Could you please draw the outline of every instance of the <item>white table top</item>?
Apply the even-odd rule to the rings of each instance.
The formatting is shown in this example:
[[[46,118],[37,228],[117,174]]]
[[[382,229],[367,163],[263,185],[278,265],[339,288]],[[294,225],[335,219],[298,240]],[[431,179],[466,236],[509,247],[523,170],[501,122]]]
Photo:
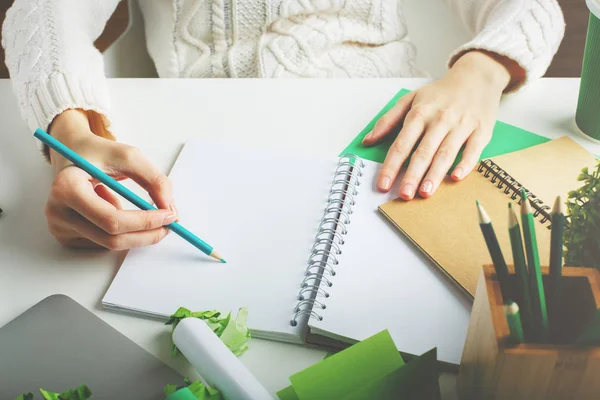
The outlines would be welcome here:
[[[163,171],[168,172],[184,142],[191,137],[204,137],[217,140],[257,144],[268,147],[334,156],[357,134],[400,88],[414,89],[427,82],[419,79],[369,80],[293,80],[287,81],[249,80],[146,80],[125,79],[109,81],[112,98],[114,128],[120,140],[137,146]],[[197,376],[182,356],[174,359],[170,356],[170,329],[157,322],[103,311],[100,301],[125,256],[124,252],[78,251],[62,248],[48,232],[43,210],[53,174],[38,150],[37,143],[22,120],[8,80],[0,80],[0,203],[5,212],[0,217],[0,327],[42,299],[54,293],[67,294],[147,350],[186,376]],[[595,154],[600,154],[600,146],[578,137],[573,127],[579,79],[543,79],[503,100],[498,119],[551,138],[570,135]],[[288,385],[288,376],[321,360],[326,352],[294,345],[252,339],[249,351],[240,359],[270,391],[274,392]]]

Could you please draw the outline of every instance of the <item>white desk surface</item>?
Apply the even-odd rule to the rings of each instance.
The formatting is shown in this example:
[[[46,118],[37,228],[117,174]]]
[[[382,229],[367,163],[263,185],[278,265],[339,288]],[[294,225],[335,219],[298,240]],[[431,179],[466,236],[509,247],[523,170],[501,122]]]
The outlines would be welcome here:
[[[203,137],[225,141],[257,144],[261,146],[334,156],[357,134],[400,88],[414,89],[427,82],[419,79],[369,80],[200,80],[116,79],[109,81],[112,98],[112,119],[119,139],[140,148],[160,169],[168,173],[183,143],[191,137]],[[189,364],[181,357],[174,359],[170,357],[169,328],[158,322],[107,312],[101,308],[100,301],[126,254],[103,251],[78,251],[62,248],[48,232],[43,211],[53,174],[38,150],[37,143],[21,118],[9,80],[0,80],[0,205],[5,211],[0,217],[0,327],[45,297],[55,293],[67,294],[147,350],[186,376],[196,376]],[[503,99],[498,119],[551,138],[570,135],[595,154],[600,154],[600,146],[579,138],[572,127],[580,79],[541,79],[521,92]],[[288,385],[288,376],[321,360],[326,352],[299,346],[253,339],[248,352],[241,357],[242,361],[269,390],[274,392]],[[441,380],[446,399],[454,398],[451,378]]]

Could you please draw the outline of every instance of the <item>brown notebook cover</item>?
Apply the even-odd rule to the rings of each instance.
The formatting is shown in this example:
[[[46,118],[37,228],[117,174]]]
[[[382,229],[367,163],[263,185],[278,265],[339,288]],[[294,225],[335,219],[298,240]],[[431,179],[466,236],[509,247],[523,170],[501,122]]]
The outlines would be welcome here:
[[[435,195],[428,199],[418,198],[408,202],[398,199],[382,204],[379,209],[401,231],[406,235],[436,264],[468,294],[473,298],[479,275],[484,264],[489,264],[491,259],[479,227],[475,202],[479,200],[490,216],[503,253],[507,263],[512,264],[512,254],[508,232],[508,214],[507,205],[509,200],[518,205],[520,197],[515,194],[523,186],[530,194],[536,214],[536,230],[541,263],[547,266],[549,262],[550,234],[548,219],[555,197],[560,194],[566,200],[568,192],[580,186],[577,177],[585,166],[592,168],[596,163],[596,157],[567,136],[527,149],[485,160],[462,182],[457,183],[447,180],[442,183]]]

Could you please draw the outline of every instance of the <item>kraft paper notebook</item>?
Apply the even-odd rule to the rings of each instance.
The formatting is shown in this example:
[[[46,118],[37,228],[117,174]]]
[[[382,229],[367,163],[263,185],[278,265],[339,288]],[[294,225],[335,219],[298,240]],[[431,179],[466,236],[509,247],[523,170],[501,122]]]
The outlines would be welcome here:
[[[408,237],[438,266],[470,296],[474,296],[477,281],[483,265],[492,262],[479,227],[475,203],[478,199],[490,216],[507,263],[512,264],[512,255],[508,233],[508,202],[520,203],[518,194],[523,187],[529,194],[537,221],[536,228],[541,264],[548,265],[549,261],[551,208],[557,195],[561,195],[566,200],[568,192],[580,186],[577,178],[582,168],[595,166],[596,157],[568,137],[563,137],[516,152],[482,160],[476,169],[461,183],[445,181],[431,198],[411,201],[393,200],[381,205],[380,210],[401,231]]]
[[[470,302],[424,256],[377,211],[378,205],[392,199],[394,195],[378,193],[373,186],[380,164],[350,156],[328,159],[193,140],[185,144],[170,174],[175,190],[179,215],[182,224],[219,250],[228,264],[216,263],[173,233],[156,246],[131,250],[102,300],[103,305],[112,310],[165,319],[180,306],[197,311],[214,309],[234,313],[242,306],[248,307],[248,325],[254,337],[297,343],[357,342],[388,328],[398,350],[418,356],[437,346],[439,361],[459,364],[469,320]]]

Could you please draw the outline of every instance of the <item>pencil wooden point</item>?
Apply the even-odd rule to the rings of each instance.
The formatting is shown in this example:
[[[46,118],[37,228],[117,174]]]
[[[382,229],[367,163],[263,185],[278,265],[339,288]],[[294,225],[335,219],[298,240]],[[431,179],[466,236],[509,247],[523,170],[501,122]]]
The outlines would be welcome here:
[[[519,308],[517,304],[513,301],[512,300],[508,300],[505,304],[505,310],[507,314],[514,315],[518,312],[519,312]]]
[[[524,342],[524,336],[518,304],[510,300],[505,303],[504,309],[509,329],[511,343],[512,342],[516,344]]]
[[[512,207],[512,203],[510,203],[508,204],[509,212],[509,229],[514,227],[518,225],[518,218],[515,211]]]
[[[552,210],[552,214],[564,214],[564,204],[563,204],[561,196],[557,196]]]
[[[478,207],[479,219],[479,223],[482,224],[487,224],[491,223],[491,220],[489,216],[485,210],[479,202],[480,201],[476,201],[477,209]]]
[[[532,211],[526,192],[523,189],[522,195],[521,210],[521,214],[525,215],[526,214],[530,214]]]
[[[210,258],[211,257],[223,263],[227,263],[226,262],[215,250],[212,250],[210,254]]]

